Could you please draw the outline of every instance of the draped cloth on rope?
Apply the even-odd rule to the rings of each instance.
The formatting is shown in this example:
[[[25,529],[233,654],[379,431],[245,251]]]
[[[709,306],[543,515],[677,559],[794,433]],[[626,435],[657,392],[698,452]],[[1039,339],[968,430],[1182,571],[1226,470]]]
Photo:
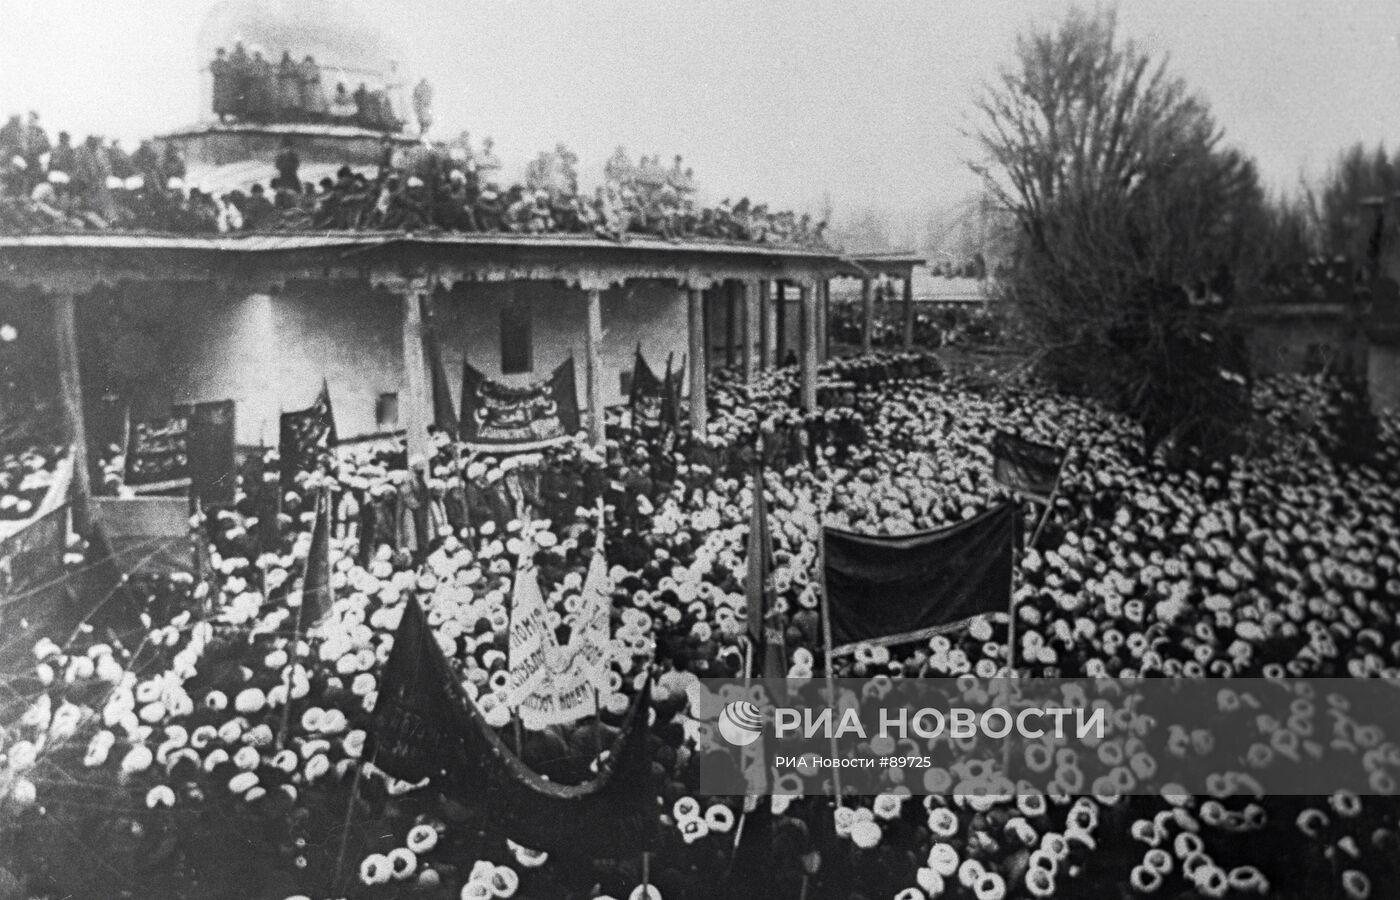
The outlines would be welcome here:
[[[572,786],[551,781],[532,770],[496,733],[461,686],[435,638],[415,597],[409,597],[381,678],[381,687],[372,717],[365,754],[379,768],[408,782],[437,777],[462,800],[489,809],[488,827],[528,847],[572,856],[577,854],[614,858],[650,848],[655,839],[658,815],[649,755],[647,721],[652,684],[649,674],[626,714],[617,738],[598,760],[596,777]]]
[[[991,444],[994,478],[1003,485],[1041,503],[1047,503],[1055,489],[1065,454],[1061,448],[1032,441],[1006,432],[998,431]]]
[[[547,380],[519,388],[511,387],[491,380],[468,363],[464,364],[459,437],[470,447],[488,452],[525,452],[539,449],[567,440],[578,432],[580,423],[574,361],[571,355]]]
[[[825,582],[830,610],[830,624],[835,653],[850,652],[859,643],[890,645],[921,640],[933,634],[956,629],[978,615],[1005,613],[1010,607],[1013,550],[1019,521],[1014,503],[1007,501],[970,519],[942,529],[894,536],[856,534],[832,529],[824,529]]]

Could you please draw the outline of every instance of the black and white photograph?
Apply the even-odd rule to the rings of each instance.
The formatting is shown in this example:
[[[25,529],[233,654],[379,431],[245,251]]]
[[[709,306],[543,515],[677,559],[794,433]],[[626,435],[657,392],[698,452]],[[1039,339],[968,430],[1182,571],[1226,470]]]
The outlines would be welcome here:
[[[1400,900],[1400,5],[1391,0],[589,0],[0,0],[0,900]]]

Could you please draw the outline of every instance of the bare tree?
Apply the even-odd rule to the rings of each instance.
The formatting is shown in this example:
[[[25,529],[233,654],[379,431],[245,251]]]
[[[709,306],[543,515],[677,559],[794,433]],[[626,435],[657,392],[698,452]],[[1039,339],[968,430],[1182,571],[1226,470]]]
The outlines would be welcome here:
[[[1215,436],[1208,427],[1242,415],[1236,346],[1205,311],[1188,303],[1188,296],[1230,297],[1240,277],[1252,277],[1267,209],[1253,162],[1225,145],[1207,104],[1142,48],[1118,37],[1113,13],[1072,11],[1056,26],[1019,37],[1015,61],[975,101],[975,133],[983,157],[969,164],[1019,225],[1011,275],[1003,286],[1042,371],[1061,387],[1100,392],[1140,418],[1149,448],[1168,438],[1195,445]]]

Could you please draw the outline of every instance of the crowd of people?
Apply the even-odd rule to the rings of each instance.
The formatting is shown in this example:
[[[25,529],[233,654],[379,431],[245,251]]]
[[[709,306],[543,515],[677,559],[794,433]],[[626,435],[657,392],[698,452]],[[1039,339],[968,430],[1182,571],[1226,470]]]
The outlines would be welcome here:
[[[1307,763],[1309,741],[1328,742],[1384,796],[1396,790],[1397,740],[1336,700],[1299,695],[1292,719],[1258,723],[1247,755],[1219,760],[1220,789],[1209,795],[1131,793],[1145,769],[1177,752],[1208,752],[1207,736],[1175,734],[1172,722],[1133,721],[1097,752],[1113,764],[1113,783],[1082,784],[1085,761],[1063,751],[1051,761],[1061,792],[979,786],[965,770],[915,773],[930,796],[852,797],[838,810],[825,798],[764,797],[775,819],[761,870],[727,881],[745,801],[697,793],[698,738],[714,721],[695,699],[695,678],[741,672],[751,479],[744,450],[765,435],[776,588],[793,678],[821,672],[819,580],[814,575],[818,523],[874,534],[903,534],[960,522],[1009,497],[991,475],[989,444],[1000,429],[1071,449],[1059,491],[1038,544],[1021,554],[1015,577],[1017,668],[1036,676],[1290,678],[1400,676],[1400,423],[1386,417],[1369,459],[1345,454],[1338,385],[1317,378],[1277,377],[1254,384],[1259,450],[1201,470],[1175,469],[1144,455],[1135,425],[1095,405],[1023,387],[974,381],[913,356],[838,360],[822,372],[827,408],[806,417],[792,405],[797,373],[778,369],[749,384],[718,378],[708,432],[665,443],[622,419],[612,421],[605,455],[580,440],[535,457],[477,457],[444,439],[422,483],[406,472],[401,448],[341,454],[326,470],[300,472],[282,503],[272,550],[261,541],[268,489],[281,491],[274,457],[245,470],[236,503],[204,520],[213,553],[207,578],[154,582],[138,597],[146,616],[40,641],[10,684],[0,777],[11,822],[6,868],[33,895],[107,896],[122,882],[146,896],[648,898],[787,896],[846,900],[1079,896],[1249,896],[1381,898],[1400,872],[1400,822],[1391,796],[1257,797],[1249,786],[1275,767]],[[594,859],[524,847],[493,831],[490,810],[472,798],[397,781],[361,758],[379,676],[407,597],[415,596],[469,695],[528,759],[585,759],[616,726],[649,665],[656,668],[650,735],[660,839],[651,854]],[[532,731],[513,739],[504,703],[512,578],[523,557],[538,566],[552,626],[568,631],[595,542],[597,495],[607,501],[604,544],[613,600],[613,678],[599,714],[571,732]],[[1006,628],[980,619],[965,630],[893,648],[864,646],[836,663],[836,674],[876,679],[997,675],[1009,664]],[[301,639],[288,601],[302,578],[312,520],[310,493],[325,487],[337,496],[333,615]]]
[[[933,349],[954,344],[987,344],[994,341],[995,335],[991,318],[983,309],[970,309],[964,306],[948,304],[935,308],[920,304],[913,317],[911,335],[914,346]],[[877,292],[872,318],[871,347],[877,350],[889,350],[903,346],[904,339],[903,306],[886,292]],[[838,346],[861,347],[864,337],[864,316],[862,306],[857,301],[832,305],[829,327],[831,340]]]
[[[352,90],[339,79],[333,87],[323,82],[324,71],[311,54],[298,61],[286,50],[277,62],[265,57],[260,49],[250,51],[239,41],[231,51],[219,47],[209,65],[212,87],[213,112],[221,121],[266,123],[285,122],[349,124],[380,131],[400,131],[405,121],[394,108],[391,92],[384,88],[369,88],[363,81]]]
[[[186,164],[172,143],[162,150],[145,140],[129,155],[119,143],[92,134],[76,147],[66,131],[53,143],[34,112],[25,121],[15,115],[0,131],[0,233],[26,233],[121,230],[190,234],[253,231],[368,230],[590,235],[621,242],[636,237],[741,241],[825,248],[825,222],[743,199],[704,206],[696,202],[694,175],[678,155],[670,167],[661,164],[659,154],[634,161],[620,148],[606,163],[603,182],[590,194],[579,187],[576,156],[562,145],[532,160],[522,180],[503,188],[498,180],[501,166],[489,137],[476,147],[466,134],[447,142],[408,145],[386,136],[377,167],[347,167],[314,183],[301,179],[301,157],[290,137],[269,164],[269,180],[216,195],[186,182]]]

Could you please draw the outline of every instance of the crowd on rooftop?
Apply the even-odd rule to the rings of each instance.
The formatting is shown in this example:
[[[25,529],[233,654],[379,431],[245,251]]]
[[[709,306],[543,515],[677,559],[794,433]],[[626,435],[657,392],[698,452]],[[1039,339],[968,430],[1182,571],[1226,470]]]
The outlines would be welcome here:
[[[602,183],[590,194],[580,188],[576,156],[562,145],[533,159],[521,181],[502,187],[500,165],[489,137],[476,148],[466,135],[447,143],[412,144],[386,136],[377,167],[347,167],[314,183],[302,179],[300,154],[289,137],[269,164],[268,181],[217,195],[186,182],[186,164],[172,144],[161,151],[148,140],[129,153],[119,142],[92,135],[76,146],[66,131],[52,142],[34,112],[26,120],[14,115],[0,131],[0,233],[35,233],[109,229],[177,233],[229,233],[241,231],[366,230],[589,235],[620,241],[643,236],[671,240],[712,239],[824,248],[825,223],[743,199],[706,206],[697,202],[694,174],[678,156],[666,167],[658,154],[633,160],[621,147],[607,162]]]
[[[383,87],[370,88],[362,81],[352,89],[341,79],[332,86],[323,82],[323,74],[329,72],[339,79],[345,75],[337,70],[324,70],[310,54],[298,62],[285,50],[277,63],[265,57],[261,49],[255,48],[250,52],[240,41],[230,51],[221,46],[209,64],[212,87],[213,111],[220,121],[266,123],[289,122],[319,122],[354,125],[379,131],[399,131],[405,123],[393,105],[392,92]]]

